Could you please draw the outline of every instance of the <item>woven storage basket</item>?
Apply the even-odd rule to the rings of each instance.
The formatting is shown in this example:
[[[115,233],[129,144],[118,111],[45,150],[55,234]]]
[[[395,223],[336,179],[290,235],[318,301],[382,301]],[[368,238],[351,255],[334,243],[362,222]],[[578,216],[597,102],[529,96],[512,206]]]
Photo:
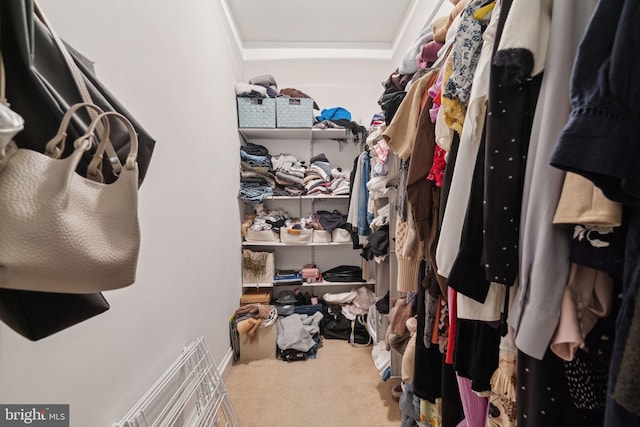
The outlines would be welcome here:
[[[238,119],[238,124],[239,128],[276,128],[276,113],[275,98],[249,98],[237,97]]]

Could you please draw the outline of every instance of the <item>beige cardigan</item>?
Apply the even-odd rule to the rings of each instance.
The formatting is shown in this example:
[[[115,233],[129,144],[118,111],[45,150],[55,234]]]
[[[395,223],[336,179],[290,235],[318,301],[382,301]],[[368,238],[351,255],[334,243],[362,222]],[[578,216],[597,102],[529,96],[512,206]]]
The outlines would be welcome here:
[[[393,118],[383,135],[388,145],[398,156],[404,160],[409,159],[413,150],[421,109],[420,107],[423,96],[432,77],[432,73],[427,73],[412,85]]]

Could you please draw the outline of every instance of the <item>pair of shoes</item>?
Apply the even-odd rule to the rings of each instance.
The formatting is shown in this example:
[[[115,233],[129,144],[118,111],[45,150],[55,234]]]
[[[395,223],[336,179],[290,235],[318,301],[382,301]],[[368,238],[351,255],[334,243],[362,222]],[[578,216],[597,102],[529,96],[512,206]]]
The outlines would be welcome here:
[[[311,295],[307,292],[302,293],[302,292],[299,287],[294,292],[294,293],[296,300],[296,305],[311,305]]]
[[[304,305],[311,305],[311,294],[310,296],[309,292],[305,292],[303,296],[304,298]]]

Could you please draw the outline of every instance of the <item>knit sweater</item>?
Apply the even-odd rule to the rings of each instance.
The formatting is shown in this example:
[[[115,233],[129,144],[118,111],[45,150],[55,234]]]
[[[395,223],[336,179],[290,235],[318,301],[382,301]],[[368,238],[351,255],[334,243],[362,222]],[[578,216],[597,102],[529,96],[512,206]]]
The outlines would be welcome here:
[[[396,242],[396,253],[398,270],[397,279],[397,289],[401,292],[418,292],[418,278],[420,265],[424,255],[424,245],[420,243],[415,227],[413,219],[413,215],[409,212],[407,215],[407,222],[403,221],[399,216],[397,217],[396,232],[395,236]]]

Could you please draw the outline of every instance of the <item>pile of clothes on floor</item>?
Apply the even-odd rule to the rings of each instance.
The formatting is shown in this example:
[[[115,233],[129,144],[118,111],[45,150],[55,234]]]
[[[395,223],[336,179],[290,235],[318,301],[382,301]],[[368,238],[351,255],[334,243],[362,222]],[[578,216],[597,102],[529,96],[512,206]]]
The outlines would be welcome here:
[[[367,316],[371,306],[375,306],[376,298],[373,292],[365,286],[361,286],[348,292],[336,293],[325,293],[322,297],[324,318],[321,323],[322,335],[328,339],[336,339],[347,340],[352,346],[369,346],[372,342],[371,334],[367,327]]]
[[[276,302],[279,307],[290,307],[294,312],[286,315],[280,316],[276,324],[277,328],[277,339],[278,355],[281,360],[290,362],[292,361],[305,360],[309,358],[315,358],[317,351],[321,344],[320,337],[320,322],[323,318],[323,313],[318,310],[310,310],[309,314],[301,312],[295,312],[294,306],[310,305],[306,302],[311,302],[311,295],[307,293],[307,297],[298,289],[295,291],[284,291],[280,293]]]

